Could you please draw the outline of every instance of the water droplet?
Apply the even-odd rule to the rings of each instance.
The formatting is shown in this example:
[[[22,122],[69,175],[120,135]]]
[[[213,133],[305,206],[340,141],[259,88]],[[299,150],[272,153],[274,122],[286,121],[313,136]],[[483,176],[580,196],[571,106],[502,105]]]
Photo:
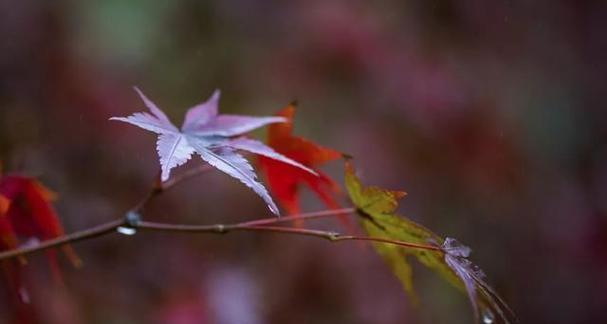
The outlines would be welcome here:
[[[482,318],[482,322],[486,324],[490,324],[494,323],[495,319],[495,317],[492,311],[487,309],[483,311]]]
[[[121,226],[117,228],[116,231],[121,234],[130,236],[135,235],[137,231],[134,228],[130,227]]]

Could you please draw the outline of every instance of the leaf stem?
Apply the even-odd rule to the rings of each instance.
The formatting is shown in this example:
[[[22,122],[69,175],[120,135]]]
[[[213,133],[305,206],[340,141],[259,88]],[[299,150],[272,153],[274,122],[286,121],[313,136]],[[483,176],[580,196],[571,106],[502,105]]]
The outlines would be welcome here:
[[[130,211],[139,214],[141,214],[147,205],[157,196],[169,190],[184,181],[199,175],[207,172],[214,169],[208,164],[204,164],[195,168],[190,169],[181,174],[175,176],[165,182],[161,182],[160,177],[160,173],[159,171],[154,182],[150,190]]]
[[[314,212],[304,213],[296,215],[285,216],[278,218],[274,218],[262,219],[244,222],[243,224],[254,226],[272,224],[276,224],[288,222],[295,220],[302,220],[302,221],[331,216],[347,215],[356,211],[356,208],[349,207],[351,208],[333,209],[329,210],[325,210]]]
[[[197,167],[189,169],[182,173],[174,176],[168,180],[161,184],[161,192],[166,191],[170,189],[180,183],[186,180],[207,172],[213,170],[212,166],[208,164],[204,164]]]

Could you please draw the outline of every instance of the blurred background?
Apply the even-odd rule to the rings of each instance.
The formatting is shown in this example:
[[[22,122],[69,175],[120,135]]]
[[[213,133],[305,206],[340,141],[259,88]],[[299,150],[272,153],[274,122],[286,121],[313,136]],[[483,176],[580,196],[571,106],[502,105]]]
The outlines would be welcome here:
[[[218,1],[18,1],[0,0],[0,155],[5,171],[35,175],[61,196],[55,206],[68,233],[119,217],[146,192],[158,169],[153,134],[107,119],[145,109],[131,87],[137,84],[178,124],[187,108],[207,98],[216,87],[222,89],[221,112],[268,116],[295,98],[300,102],[295,121],[295,133],[352,155],[365,183],[409,192],[399,211],[444,236],[454,237],[473,248],[472,260],[484,269],[490,282],[510,304],[523,323],[607,323],[607,127],[607,60],[607,1],[333,1],[313,0],[283,1],[230,0]],[[63,261],[65,287],[52,282],[44,256],[31,257],[28,276],[33,308],[42,323],[464,323],[473,321],[467,298],[422,267],[415,267],[415,285],[422,303],[416,307],[405,295],[399,283],[369,247],[353,244],[330,244],[319,239],[239,232],[225,236],[140,233],[134,236],[112,235],[74,245],[86,266],[76,271]],[[150,220],[199,224],[242,221],[271,216],[260,199],[242,185],[217,171],[193,179],[154,201],[145,216]],[[324,207],[306,191],[303,210],[318,210]],[[0,302],[0,322],[9,322],[10,312],[5,296]],[[334,162],[324,169],[340,181],[342,163]],[[311,223],[315,228],[338,229],[338,223],[328,220]],[[264,130],[252,134],[264,139]]]

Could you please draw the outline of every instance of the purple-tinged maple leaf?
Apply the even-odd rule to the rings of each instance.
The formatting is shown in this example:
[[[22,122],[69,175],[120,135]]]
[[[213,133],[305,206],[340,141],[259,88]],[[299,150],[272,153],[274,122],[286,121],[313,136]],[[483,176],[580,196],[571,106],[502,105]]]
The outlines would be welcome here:
[[[241,136],[257,128],[274,123],[286,122],[286,118],[278,117],[256,117],[236,115],[219,115],[218,110],[218,105],[220,94],[219,90],[215,91],[208,100],[191,108],[187,112],[181,129],[177,128],[160,109],[137,88],[135,89],[150,112],[139,112],[127,117],[113,117],[109,119],[126,122],[158,134],[157,149],[161,166],[161,181],[169,180],[171,170],[176,167],[185,164],[195,152],[205,161],[216,168],[239,180],[257,193],[266,203],[272,212],[279,215],[278,209],[264,186],[257,180],[257,176],[249,163],[237,150],[246,151],[280,161],[300,168],[316,175],[316,173],[303,165],[275,151],[261,142]]]
[[[442,249],[445,253],[444,258],[446,263],[461,280],[468,295],[474,312],[475,318],[485,323],[493,323],[495,315],[493,313],[494,310],[504,322],[509,323],[508,318],[512,318],[516,322],[518,321],[512,311],[496,292],[485,282],[485,275],[482,270],[473,264],[468,258],[472,250],[453,238],[446,238],[442,245]]]

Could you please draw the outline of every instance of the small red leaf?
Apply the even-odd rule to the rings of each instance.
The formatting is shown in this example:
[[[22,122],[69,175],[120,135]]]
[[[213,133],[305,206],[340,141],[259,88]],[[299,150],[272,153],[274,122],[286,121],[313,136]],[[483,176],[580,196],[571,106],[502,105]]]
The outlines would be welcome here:
[[[269,125],[267,144],[277,152],[315,171],[319,176],[312,174],[294,166],[261,156],[259,159],[260,165],[265,175],[270,190],[288,214],[296,214],[300,212],[297,193],[300,184],[304,184],[310,188],[329,209],[338,209],[339,205],[333,195],[339,191],[337,184],[325,174],[319,171],[317,167],[322,164],[340,158],[342,154],[334,150],[322,147],[308,140],[291,135],[293,126],[292,121],[295,110],[294,104],[290,104],[275,115],[286,118],[288,122]],[[302,226],[301,222],[295,225]]]
[[[15,248],[21,240],[36,239],[42,241],[58,237],[64,234],[56,214],[50,203],[57,196],[52,192],[34,179],[22,176],[10,175],[0,178],[0,194],[8,200],[9,204],[0,223],[0,235],[3,241],[0,247],[4,250]],[[60,248],[75,267],[81,266],[81,261],[68,244]],[[50,249],[48,253],[50,266],[56,269],[55,251]]]
[[[10,175],[0,178],[0,251],[12,250],[33,239],[40,241],[49,240],[64,234],[56,213],[49,203],[57,197],[54,193],[34,179],[22,176]],[[35,311],[28,305],[29,301],[28,291],[25,283],[28,279],[23,276],[22,267],[28,264],[24,256],[17,259],[2,260],[0,264],[10,294],[12,316],[15,323],[35,323]],[[62,282],[60,270],[57,262],[55,249],[51,249],[46,251],[52,273],[58,282]],[[82,265],[80,260],[68,244],[60,248],[76,267]]]

